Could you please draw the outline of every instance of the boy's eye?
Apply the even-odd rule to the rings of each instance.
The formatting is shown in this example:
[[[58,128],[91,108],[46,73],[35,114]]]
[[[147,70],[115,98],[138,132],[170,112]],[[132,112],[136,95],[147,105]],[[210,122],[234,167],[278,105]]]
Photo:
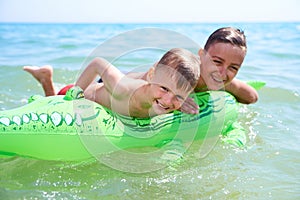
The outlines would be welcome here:
[[[184,102],[184,98],[182,96],[178,95],[176,95],[177,100],[180,102]]]
[[[213,60],[213,62],[217,65],[221,64],[223,63],[219,60]]]
[[[231,69],[234,71],[238,71],[240,69],[238,67],[234,66],[230,66],[230,70]]]
[[[163,86],[161,86],[161,89],[165,91],[166,92],[170,91],[169,90],[169,89]]]

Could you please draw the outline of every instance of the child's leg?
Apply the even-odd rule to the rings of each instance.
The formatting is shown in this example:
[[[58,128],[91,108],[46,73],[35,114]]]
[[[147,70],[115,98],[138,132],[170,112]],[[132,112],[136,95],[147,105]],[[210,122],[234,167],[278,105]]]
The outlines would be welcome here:
[[[52,79],[53,75],[53,69],[51,66],[47,65],[45,66],[40,67],[32,66],[24,66],[23,69],[28,72],[42,85],[45,95],[46,96],[53,96],[56,94],[55,91],[53,81]]]

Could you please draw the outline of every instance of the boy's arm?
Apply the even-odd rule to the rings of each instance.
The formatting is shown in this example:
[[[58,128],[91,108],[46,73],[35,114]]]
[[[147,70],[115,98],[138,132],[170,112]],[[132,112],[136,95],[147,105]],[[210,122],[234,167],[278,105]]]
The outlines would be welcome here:
[[[233,79],[230,84],[228,84],[225,88],[226,91],[232,94],[236,98],[238,102],[242,103],[247,104],[255,103],[258,99],[258,94],[255,89],[244,82],[241,81],[237,79]],[[188,98],[183,104],[180,109],[180,111],[190,114],[197,114],[199,109],[199,106],[190,98]]]
[[[100,58],[96,58],[91,61],[91,62],[85,69],[80,76],[77,81],[75,85],[79,86],[80,87],[84,90],[93,82],[98,75],[102,78],[104,85],[105,88],[111,93],[119,82],[124,76],[124,74],[120,72],[117,68],[104,59]]]
[[[230,93],[236,98],[238,102],[245,104],[249,104],[254,103],[258,100],[258,94],[254,88],[248,85],[244,82],[237,79],[233,79],[229,84],[225,86],[225,90]]]

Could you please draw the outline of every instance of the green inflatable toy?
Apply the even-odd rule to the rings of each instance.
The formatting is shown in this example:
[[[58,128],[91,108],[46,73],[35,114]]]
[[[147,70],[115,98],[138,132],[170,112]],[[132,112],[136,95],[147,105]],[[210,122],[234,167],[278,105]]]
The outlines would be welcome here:
[[[0,111],[0,155],[5,156],[19,156],[45,160],[76,161],[88,159],[98,155],[125,149],[144,147],[155,147],[160,148],[166,144],[173,140],[178,140],[184,143],[192,142],[196,140],[203,140],[210,137],[218,137],[221,133],[227,142],[239,146],[244,146],[246,142],[246,138],[244,129],[236,123],[238,112],[238,104],[233,96],[226,92],[220,91],[209,91],[211,92],[197,93],[192,95],[200,107],[200,112],[196,115],[190,115],[179,112],[175,112],[146,119],[133,118],[119,115],[100,105],[83,98],[73,99],[68,96],[55,96],[49,97],[33,96],[26,105],[10,110]],[[256,88],[262,87],[265,84],[261,82],[248,82]]]

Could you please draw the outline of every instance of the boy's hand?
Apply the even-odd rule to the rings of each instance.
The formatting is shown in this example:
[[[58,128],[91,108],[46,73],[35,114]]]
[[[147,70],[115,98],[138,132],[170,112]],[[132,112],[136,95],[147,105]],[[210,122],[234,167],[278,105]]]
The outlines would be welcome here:
[[[182,105],[180,109],[180,111],[188,114],[198,114],[199,112],[199,107],[194,101],[194,99],[193,99],[189,97],[188,97]]]

